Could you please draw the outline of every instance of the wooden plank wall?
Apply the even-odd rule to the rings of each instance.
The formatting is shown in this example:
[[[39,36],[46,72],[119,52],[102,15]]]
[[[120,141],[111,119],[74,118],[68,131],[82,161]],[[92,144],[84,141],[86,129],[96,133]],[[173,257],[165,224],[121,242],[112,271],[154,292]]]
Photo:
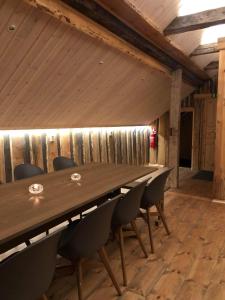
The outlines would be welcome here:
[[[121,163],[137,165],[152,163],[157,163],[157,155],[158,149],[150,149],[150,127],[135,129],[112,129],[75,130],[59,131],[53,134],[45,133],[27,133],[18,135],[12,134],[0,135],[0,179],[1,183],[10,182],[14,180],[13,170],[18,164],[25,163],[31,163],[41,167],[47,172],[53,172],[53,160],[56,156],[61,155],[71,157],[80,165],[92,162],[113,163]],[[160,123],[156,122],[153,125]]]

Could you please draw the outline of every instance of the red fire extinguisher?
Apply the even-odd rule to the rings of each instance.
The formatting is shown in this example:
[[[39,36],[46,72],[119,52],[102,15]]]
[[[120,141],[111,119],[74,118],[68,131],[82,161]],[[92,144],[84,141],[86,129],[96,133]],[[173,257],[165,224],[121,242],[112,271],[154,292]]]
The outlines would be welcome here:
[[[150,148],[151,148],[155,149],[157,146],[157,135],[156,128],[153,128],[150,134]]]

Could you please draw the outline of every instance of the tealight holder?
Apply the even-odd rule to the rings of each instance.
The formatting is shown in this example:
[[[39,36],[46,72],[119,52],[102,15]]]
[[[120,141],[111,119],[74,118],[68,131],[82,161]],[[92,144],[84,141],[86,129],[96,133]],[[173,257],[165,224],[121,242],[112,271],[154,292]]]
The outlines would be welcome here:
[[[71,173],[71,180],[76,182],[81,180],[81,174],[77,173],[73,173],[72,175]]]
[[[29,191],[30,193],[35,195],[39,194],[43,192],[44,188],[42,184],[35,183],[35,184],[30,185],[29,187]]]

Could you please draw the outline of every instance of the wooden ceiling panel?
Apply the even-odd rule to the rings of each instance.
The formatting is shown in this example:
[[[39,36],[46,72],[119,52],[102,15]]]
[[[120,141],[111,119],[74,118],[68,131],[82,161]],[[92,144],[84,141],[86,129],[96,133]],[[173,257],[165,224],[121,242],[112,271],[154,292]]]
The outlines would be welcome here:
[[[90,37],[36,9],[18,0],[4,1],[0,11],[0,15],[8,15],[1,24],[0,43],[0,129],[51,128],[133,125],[147,124],[165,112],[169,108],[170,90],[171,81],[169,77],[136,60],[96,39]],[[8,25],[16,24],[16,31],[8,32]]]

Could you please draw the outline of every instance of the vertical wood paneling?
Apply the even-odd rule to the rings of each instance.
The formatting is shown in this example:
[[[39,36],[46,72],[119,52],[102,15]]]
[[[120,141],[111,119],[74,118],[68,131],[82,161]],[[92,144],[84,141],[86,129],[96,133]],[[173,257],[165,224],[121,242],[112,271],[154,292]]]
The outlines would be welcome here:
[[[25,144],[25,136],[12,136],[11,139],[11,156],[12,170],[18,165],[24,163]],[[14,176],[12,171],[12,178]]]
[[[79,165],[92,162],[113,163],[136,164],[142,164],[149,163],[149,152],[152,155],[149,151],[149,129],[117,130],[99,129],[101,130],[79,131],[69,131],[50,134],[51,133],[35,134],[29,133],[19,136],[0,136],[0,182],[9,182],[13,180],[13,171],[16,165],[23,163],[31,163],[40,167],[46,172],[50,172],[54,171],[53,166],[53,159],[59,155],[73,158]]]
[[[10,137],[11,136],[7,135],[5,136],[4,137],[4,152],[5,170],[5,176],[6,182],[11,182],[13,179],[12,173],[13,169],[12,170],[11,153],[11,142]]]
[[[70,133],[71,132],[65,132],[67,133],[62,132],[59,134],[60,146],[60,155],[67,157],[71,157],[71,146],[70,142],[71,144],[70,138],[71,140]]]
[[[108,153],[109,159],[109,163],[115,163],[115,141],[114,134],[111,130],[109,133],[108,131],[107,138],[107,143]]]
[[[92,152],[93,162],[97,162],[96,163],[101,161],[100,154],[100,149],[99,136],[99,132],[93,131],[91,131],[91,135],[92,145]]]
[[[4,137],[2,136],[0,136],[0,184],[3,183],[5,183],[6,180],[5,175],[5,166],[4,151]]]
[[[48,149],[47,144],[47,136],[46,134],[42,134],[41,138],[42,150],[43,164],[43,168],[46,173],[48,172],[48,160],[47,147]]]
[[[169,115],[170,114],[166,113],[164,115],[160,117],[159,121],[158,138],[158,163],[162,165],[166,165],[168,162],[168,151],[169,133]]]
[[[107,134],[105,130],[104,129],[101,133],[100,138],[100,145],[101,157],[101,161],[102,163],[106,163],[108,162],[108,158],[107,143]]]
[[[90,163],[91,161],[91,146],[89,132],[84,132],[83,135],[83,157],[84,163]]]
[[[132,144],[131,135],[131,131],[128,131],[126,137],[127,141],[126,145],[127,143],[127,162],[128,164],[132,164]]]
[[[31,143],[30,136],[29,134],[25,134],[25,142],[24,157],[24,162],[27,163],[31,163],[31,157],[32,153],[31,148]]]
[[[126,131],[122,131],[121,134],[121,149],[122,159],[122,163],[125,164],[127,163],[127,142],[126,135]]]
[[[115,133],[115,158],[116,156],[115,162],[118,163],[122,163],[122,159],[121,146],[121,138],[120,133],[121,132],[117,131]]]
[[[57,141],[56,137],[47,136],[46,139],[46,144],[47,150],[46,148],[47,154],[47,166],[48,172],[53,172],[54,170],[53,166],[53,162],[54,158],[58,156],[58,148]]]
[[[80,132],[76,132],[78,133],[73,133],[73,137],[74,153],[74,158],[75,162],[79,164],[83,164],[83,140],[82,133]]]
[[[135,130],[131,133],[132,149],[132,164],[136,165],[137,163],[137,158],[136,143],[136,130]]]
[[[36,165],[40,167],[41,168],[43,168],[43,159],[42,144],[42,140],[41,135],[33,135],[29,138],[31,139],[32,151],[32,158],[31,162]]]

